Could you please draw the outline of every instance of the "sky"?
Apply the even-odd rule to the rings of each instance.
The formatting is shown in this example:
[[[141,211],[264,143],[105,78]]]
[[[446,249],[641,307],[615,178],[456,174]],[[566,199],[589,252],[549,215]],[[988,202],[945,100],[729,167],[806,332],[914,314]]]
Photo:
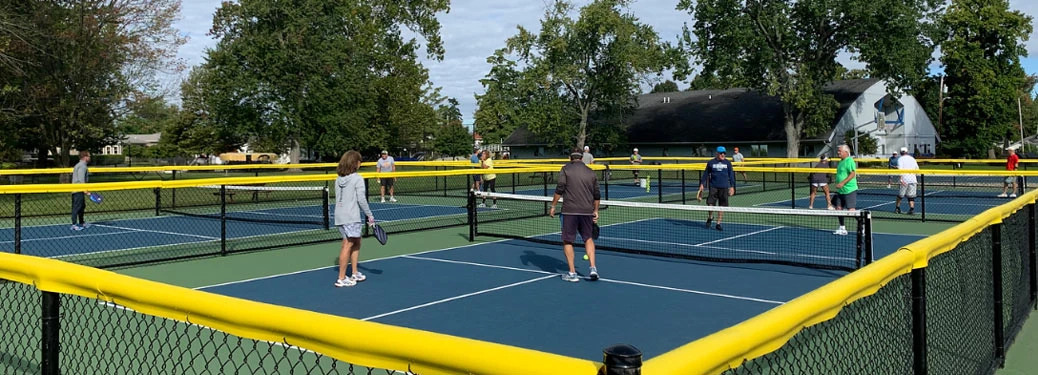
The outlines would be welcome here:
[[[485,77],[491,67],[485,59],[503,46],[506,39],[516,34],[520,25],[532,31],[539,31],[539,21],[543,15],[546,0],[451,0],[450,11],[439,15],[442,36],[446,51],[443,61],[433,61],[424,58],[424,48],[419,55],[421,63],[428,69],[432,85],[442,87],[442,95],[456,98],[459,102],[464,124],[471,124],[476,108],[475,95],[484,92],[478,80]],[[222,0],[182,0],[181,19],[174,25],[189,41],[178,50],[178,56],[190,67],[198,65],[204,61],[205,49],[213,47],[217,41],[207,34],[212,24],[212,16]],[[693,22],[689,14],[675,9],[678,0],[635,0],[630,9],[641,21],[652,26],[664,41],[675,41],[681,32],[683,24]],[[1027,74],[1038,74],[1038,0],[1009,0],[1011,8],[1032,16],[1035,30],[1026,45],[1030,56],[1021,60]],[[849,68],[859,68],[864,66],[846,56],[840,56],[839,61]],[[940,71],[939,63],[935,63],[930,70]],[[586,0],[573,0],[578,5],[587,4]],[[672,78],[668,74],[658,78],[660,81]],[[168,77],[166,81],[176,81],[180,77]],[[651,81],[643,85],[647,91],[651,86]],[[688,84],[678,83],[683,90]]]

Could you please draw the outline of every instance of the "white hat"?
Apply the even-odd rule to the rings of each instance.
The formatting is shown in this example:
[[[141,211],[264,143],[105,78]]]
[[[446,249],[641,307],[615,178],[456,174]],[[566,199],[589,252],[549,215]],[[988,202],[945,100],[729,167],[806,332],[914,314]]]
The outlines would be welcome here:
[[[634,152],[638,152],[639,151],[638,148],[634,148],[633,150]]]
[[[582,148],[586,151],[589,150],[589,146],[585,146]]]
[[[901,153],[908,153],[908,151],[907,147],[901,147],[900,150]]]
[[[388,151],[384,150],[380,153],[383,154],[388,154]]]

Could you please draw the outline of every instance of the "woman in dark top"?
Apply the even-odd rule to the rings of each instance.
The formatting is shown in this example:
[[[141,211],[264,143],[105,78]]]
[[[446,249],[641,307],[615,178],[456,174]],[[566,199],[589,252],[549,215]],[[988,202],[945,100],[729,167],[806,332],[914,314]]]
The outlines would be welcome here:
[[[831,200],[828,184],[831,183],[831,176],[827,173],[813,173],[809,175],[810,184],[809,209],[813,209],[813,204],[818,188],[823,188],[825,195],[825,199],[827,203],[828,210],[834,210]],[[814,167],[825,169],[830,168],[828,157],[824,155],[822,155],[819,162]]]

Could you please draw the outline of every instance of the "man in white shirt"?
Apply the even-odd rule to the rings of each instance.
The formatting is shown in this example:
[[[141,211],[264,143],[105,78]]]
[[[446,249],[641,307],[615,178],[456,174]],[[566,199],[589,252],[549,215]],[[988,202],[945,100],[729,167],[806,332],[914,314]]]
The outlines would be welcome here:
[[[895,209],[895,213],[901,213],[900,205],[903,198],[907,197],[909,208],[908,214],[914,214],[914,205],[917,189],[917,180],[915,174],[909,173],[907,174],[902,174],[900,178],[900,188],[898,196],[896,199]],[[907,148],[903,147],[900,150],[901,155],[896,162],[899,170],[918,170],[919,167],[914,157],[909,154]]]
[[[583,151],[582,157],[582,161],[587,165],[591,165],[594,164],[594,158],[592,154],[591,155],[589,146],[584,146]]]
[[[376,171],[381,173],[384,172],[396,172],[395,160],[393,157],[389,156],[387,151],[383,150],[379,159],[376,164]],[[396,202],[394,191],[395,193],[395,178],[380,178],[381,188],[381,203],[386,203],[385,196],[387,186],[390,193],[390,202]]]

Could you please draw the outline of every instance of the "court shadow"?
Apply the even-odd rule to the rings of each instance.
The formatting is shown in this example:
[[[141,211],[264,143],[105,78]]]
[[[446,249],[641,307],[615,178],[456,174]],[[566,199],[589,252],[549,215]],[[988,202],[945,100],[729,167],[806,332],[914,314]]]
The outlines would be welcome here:
[[[6,364],[5,367],[16,372],[32,373],[40,371],[40,365],[36,362],[27,359],[17,355],[5,352],[0,352],[0,363]]]
[[[538,254],[527,249],[519,258],[523,265],[532,265],[546,272],[553,272],[567,271],[569,268],[567,263],[560,259],[550,256]]]

